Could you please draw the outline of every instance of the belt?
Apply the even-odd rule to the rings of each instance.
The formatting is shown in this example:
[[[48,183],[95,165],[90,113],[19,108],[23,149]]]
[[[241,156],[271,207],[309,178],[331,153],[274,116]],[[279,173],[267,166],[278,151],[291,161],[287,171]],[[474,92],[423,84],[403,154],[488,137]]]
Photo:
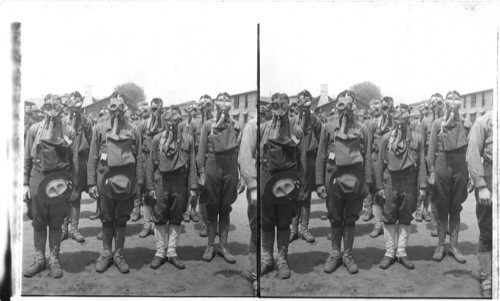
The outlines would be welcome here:
[[[187,174],[188,170],[186,166],[182,166],[182,167],[174,171],[170,172],[160,172],[162,175],[168,178],[177,178],[181,175]]]
[[[463,146],[463,147],[449,151],[446,151],[442,150],[438,151],[438,154],[453,155],[462,155],[466,154],[467,150],[467,146]]]
[[[417,167],[416,169],[415,165],[412,165],[404,169],[395,171],[389,171],[392,177],[393,176],[404,176],[409,174],[416,173],[417,171]]]

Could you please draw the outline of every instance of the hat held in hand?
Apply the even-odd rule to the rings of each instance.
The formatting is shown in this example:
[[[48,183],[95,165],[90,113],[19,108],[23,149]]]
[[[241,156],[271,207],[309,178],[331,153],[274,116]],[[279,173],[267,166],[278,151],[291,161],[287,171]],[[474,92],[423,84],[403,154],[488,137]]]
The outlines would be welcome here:
[[[114,200],[125,200],[129,199],[134,196],[136,183],[137,182],[136,177],[134,173],[134,169],[129,166],[112,167],[103,177],[103,189],[105,194],[110,198]]]
[[[40,183],[37,189],[37,193],[40,200],[45,203],[50,204],[55,204],[69,199],[73,189],[73,179],[72,175],[66,172],[59,172],[53,172],[44,177],[44,178]]]
[[[266,199],[275,204],[282,204],[290,202],[296,200],[299,195],[301,188],[301,181],[299,176],[297,172],[289,171],[284,171],[278,173],[271,177],[265,187],[264,191]]]

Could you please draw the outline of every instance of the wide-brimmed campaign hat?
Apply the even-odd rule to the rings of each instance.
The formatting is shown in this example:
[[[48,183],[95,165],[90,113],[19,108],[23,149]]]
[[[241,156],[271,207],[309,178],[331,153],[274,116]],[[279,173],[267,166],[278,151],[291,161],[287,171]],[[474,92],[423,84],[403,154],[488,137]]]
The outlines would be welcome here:
[[[338,167],[336,171],[333,174],[330,180],[330,184],[329,193],[332,193],[335,197],[349,200],[359,198],[363,196],[365,192],[365,181],[364,170],[361,164],[355,165]]]
[[[301,181],[298,173],[291,171],[284,171],[278,173],[271,177],[266,185],[264,190],[265,196],[271,203],[280,204],[289,203],[287,202],[295,201],[299,195],[300,191],[302,187]]]
[[[105,173],[102,181],[103,181],[102,185],[104,194],[110,198],[114,200],[124,200],[129,199],[134,196],[137,179],[135,174],[133,170],[130,166],[122,166],[118,167],[114,167]]]
[[[50,204],[55,204],[63,201],[68,200],[73,190],[74,185],[73,178],[71,174],[67,172],[58,171],[51,173],[44,177],[38,186],[37,191],[38,198],[43,202]]]

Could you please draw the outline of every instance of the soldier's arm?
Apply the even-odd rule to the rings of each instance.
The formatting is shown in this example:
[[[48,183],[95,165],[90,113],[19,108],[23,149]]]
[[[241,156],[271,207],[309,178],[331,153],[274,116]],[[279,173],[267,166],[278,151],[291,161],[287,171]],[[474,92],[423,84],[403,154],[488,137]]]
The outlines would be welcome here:
[[[379,147],[378,160],[379,164],[376,164],[375,169],[375,174],[376,186],[379,191],[384,189],[383,182],[383,174],[385,166],[385,163],[387,159],[387,152],[388,136],[387,134],[382,136],[379,142]]]
[[[100,136],[98,130],[98,126],[94,126],[92,133],[92,138],[90,142],[89,157],[87,163],[87,180],[88,186],[94,186],[97,184],[96,175],[100,144]]]
[[[363,140],[365,152],[364,157],[364,164],[365,174],[366,184],[369,185],[372,183],[373,175],[373,162],[371,152],[371,148],[373,136],[368,126],[364,126],[363,130],[364,132],[364,142]]]
[[[148,191],[153,191],[154,189],[154,181],[155,161],[155,157],[158,152],[159,144],[159,140],[157,136],[155,136],[152,141],[151,146],[150,154],[147,160],[146,169],[146,182]]]
[[[194,138],[190,137],[190,146],[189,151],[190,149],[189,157],[190,155],[189,174],[189,185],[191,190],[197,190],[198,177],[196,164],[196,160],[194,144]]]
[[[427,187],[427,170],[426,166],[425,149],[423,136],[420,136],[418,141],[419,147],[419,189],[425,190]]]
[[[144,180],[144,173],[145,171],[144,160],[141,159],[142,153],[142,136],[143,136],[140,131],[137,127],[135,133],[136,153],[135,155],[136,159],[136,171],[137,183],[140,187],[143,184]]]
[[[320,186],[325,185],[325,179],[326,161],[328,154],[328,142],[327,127],[326,125],[322,127],[320,138],[319,142],[317,155],[315,172],[316,174],[316,186]]]
[[[435,163],[437,149],[438,139],[438,135],[440,127],[438,120],[435,120],[432,126],[428,152],[427,157],[427,164],[429,171],[429,173],[434,173],[435,171],[434,167]]]
[[[256,166],[254,162],[254,158],[256,157],[257,128],[257,124],[249,122],[244,128],[242,134],[242,138],[238,156],[238,162],[240,169],[241,176],[242,176],[246,183],[248,188],[252,189],[257,187],[257,175]]]
[[[198,153],[196,160],[197,161],[198,173],[201,175],[205,173],[205,168],[206,154],[208,146],[208,138],[209,130],[208,123],[205,123],[202,127],[202,129],[199,148]]]
[[[33,163],[33,159],[31,156],[31,150],[33,146],[35,136],[36,132],[36,128],[40,125],[36,124],[31,126],[28,130],[28,132],[26,138],[24,152],[24,170],[23,185],[29,185],[30,174],[32,169]]]
[[[470,131],[469,140],[467,149],[466,160],[468,165],[468,169],[473,181],[476,188],[487,187],[486,183],[484,179],[484,171],[483,164],[481,159],[484,148],[484,144],[486,137],[487,133],[487,129],[486,125],[482,123],[482,119],[475,122]]]

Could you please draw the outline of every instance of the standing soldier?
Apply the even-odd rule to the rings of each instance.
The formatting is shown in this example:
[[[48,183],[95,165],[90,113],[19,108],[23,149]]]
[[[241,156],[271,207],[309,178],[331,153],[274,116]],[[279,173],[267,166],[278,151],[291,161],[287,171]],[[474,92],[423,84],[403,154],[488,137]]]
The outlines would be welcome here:
[[[468,171],[466,159],[467,142],[467,134],[463,118],[459,115],[459,111],[461,103],[459,93],[455,91],[451,91],[447,93],[445,102],[446,108],[445,116],[436,120],[433,124],[431,133],[427,160],[429,171],[429,184],[434,185],[434,194],[437,211],[437,227],[439,239],[439,243],[433,255],[433,260],[440,261],[443,259],[445,252],[445,245],[447,230],[449,225],[450,239],[450,244],[448,252],[458,263],[465,263],[466,259],[461,253],[458,247],[458,240],[460,221],[460,213],[462,209],[462,203],[466,200],[467,196]]]
[[[82,104],[83,98],[79,92],[75,91],[70,94],[66,103],[69,113],[65,118],[65,123],[73,129],[75,133],[75,139],[72,144],[72,149],[74,168],[74,193],[70,208],[70,215],[65,218],[62,228],[62,241],[69,237],[80,243],[85,241],[85,239],[78,229],[80,215],[81,195],[83,191],[87,189],[87,164],[89,149],[89,141],[91,141],[92,129],[91,123],[83,114]]]
[[[478,247],[478,257],[481,273],[482,282],[481,286],[483,297],[491,298],[492,290],[492,198],[491,191],[492,193],[493,139],[493,123],[491,110],[475,122],[470,133],[466,159],[467,159],[468,167],[475,187],[476,207],[476,214],[480,231]]]
[[[134,198],[137,191],[136,185],[142,186],[143,182],[143,175],[142,160],[136,158],[141,149],[140,136],[136,128],[123,116],[127,108],[124,96],[116,92],[111,95],[109,105],[110,117],[93,128],[88,164],[88,175],[89,195],[94,198],[100,197],[100,212],[101,212],[103,251],[96,263],[96,272],[104,272],[114,262],[121,273],[129,273],[129,267],[123,256],[126,232],[126,225],[134,205]],[[115,252],[113,257],[112,248],[113,236],[115,240]]]
[[[198,152],[201,138],[201,134],[203,126],[207,121],[211,121],[213,117],[212,111],[213,109],[213,100],[209,95],[205,94],[206,95],[201,96],[199,102],[199,109],[201,114],[198,118],[194,118],[189,126],[189,130],[190,134],[194,141],[195,155],[197,159],[198,156]],[[201,179],[200,175],[198,174],[198,199],[200,211],[200,228],[199,235],[202,237],[207,237],[207,219],[206,200],[204,191],[204,187],[202,186],[200,181]],[[198,173],[201,169],[198,165],[197,167]]]
[[[138,132],[140,136],[142,148],[139,152],[139,160],[142,160],[142,166],[145,171],[147,163],[150,154],[152,141],[154,136],[156,135],[164,129],[163,121],[161,116],[163,107],[163,101],[159,98],[152,99],[150,109],[144,106],[143,109],[148,111],[150,117],[141,121],[138,127]],[[154,224],[152,220],[152,216],[153,208],[145,203],[144,202],[144,196],[147,192],[147,185],[145,176],[147,175],[143,171],[144,178],[143,186],[139,187],[139,190],[134,201],[134,209],[131,216],[133,221],[138,216],[140,216],[140,209],[142,204],[144,222],[143,227],[138,237],[144,238],[154,233]]]
[[[318,143],[321,133],[322,123],[315,115],[311,115],[310,104],[311,106],[312,97],[309,91],[304,90],[298,94],[297,108],[300,114],[297,117],[297,126],[301,127],[303,135],[303,139],[301,145],[301,155],[303,156],[305,172],[305,180],[303,183],[303,191],[302,198],[297,201],[298,208],[296,216],[292,219],[290,238],[290,242],[300,237],[311,244],[316,240],[310,232],[308,227],[309,223],[311,206],[311,196],[315,189],[315,171],[316,159],[318,148]],[[299,221],[301,225],[300,234],[298,230]]]
[[[203,260],[207,261],[211,261],[215,254],[215,239],[217,228],[217,219],[218,217],[219,246],[217,253],[223,257],[229,263],[236,263],[235,259],[227,247],[227,243],[230,221],[230,213],[232,209],[232,204],[237,200],[238,170],[238,134],[239,130],[234,120],[230,118],[229,112],[232,105],[230,97],[228,93],[224,92],[218,95],[215,102],[217,113],[217,118],[204,123],[202,130],[197,161],[201,185],[205,187],[204,192],[206,200],[208,239],[208,245],[203,255]]]
[[[183,219],[182,215],[187,206],[189,189],[189,198],[196,197],[197,185],[197,179],[193,138],[179,126],[182,119],[179,107],[173,106],[166,110],[163,116],[166,124],[166,130],[156,135],[152,141],[151,152],[147,166],[147,177],[148,195],[150,199],[156,199],[153,218],[155,225],[155,234],[157,251],[151,263],[151,268],[155,269],[159,268],[165,259],[179,269],[185,269],[184,265],[177,255],[176,250],[180,234],[180,226]],[[155,172],[159,172],[162,185],[154,185],[158,178]]]
[[[244,128],[242,133],[238,159],[241,175],[245,182],[247,187],[247,192],[246,190],[248,205],[247,213],[251,232],[249,247],[249,257],[251,265],[251,277],[254,294],[254,296],[257,296],[257,244],[258,237],[257,224],[257,170],[257,130],[258,132],[257,118],[252,118]]]
[[[355,234],[355,223],[358,219],[363,205],[363,200],[366,194],[366,184],[371,185],[372,178],[371,141],[371,136],[366,126],[358,121],[354,114],[355,104],[355,95],[353,91],[345,90],[338,95],[336,105],[338,116],[329,122],[323,127],[320,138],[316,163],[316,180],[318,197],[326,199],[326,205],[331,226],[332,253],[326,261],[324,268],[325,273],[331,273],[343,262],[350,274],[358,273],[358,267],[353,257],[352,252]],[[342,236],[344,240],[344,253],[342,258],[340,250]]]
[[[46,114],[46,119],[31,126],[27,134],[25,146],[24,161],[24,199],[28,207],[28,215],[32,221],[34,236],[35,256],[33,264],[23,273],[26,278],[34,276],[46,268],[45,252],[47,237],[47,227],[49,227],[49,247],[50,251],[49,266],[52,277],[57,278],[62,277],[63,273],[59,260],[59,255],[61,240],[61,227],[68,210],[68,201],[72,201],[73,183],[73,178],[72,174],[74,169],[70,145],[75,136],[72,128],[65,126],[61,119],[63,107],[60,103],[60,98],[55,94],[43,104],[42,109]]]
[[[382,234],[383,230],[383,219],[382,208],[374,200],[376,199],[375,195],[377,191],[375,177],[375,171],[381,163],[379,159],[380,148],[379,148],[382,136],[392,129],[392,118],[391,114],[393,105],[393,99],[387,95],[382,101],[375,99],[370,101],[370,111],[372,111],[373,119],[369,122],[367,124],[370,134],[372,135],[371,152],[373,168],[372,175],[372,184],[369,188],[369,192],[365,200],[365,205],[366,211],[363,218],[364,222],[370,220],[373,214],[375,221],[374,227],[369,237],[375,238]],[[386,179],[385,185],[390,185],[390,179]]]
[[[408,105],[402,104],[393,112],[393,119],[395,127],[382,136],[379,146],[379,154],[376,172],[378,196],[385,199],[384,210],[384,231],[386,242],[386,253],[380,264],[380,268],[387,269],[396,259],[408,269],[414,269],[414,264],[408,259],[406,248],[409,238],[412,215],[416,208],[417,198],[422,199],[425,195],[425,191],[427,183],[427,176],[424,152],[424,143],[420,133],[412,129],[410,123],[410,110]],[[390,176],[390,182],[385,181]]]
[[[191,220],[194,222],[199,222],[199,218],[200,214],[198,204],[199,200],[199,197],[190,198],[188,203],[186,212],[182,215],[185,222],[189,222]],[[188,119],[186,122],[186,128],[190,136],[194,139],[195,132],[193,126],[194,128],[194,119],[201,119],[199,116],[199,111],[198,106],[194,100],[186,109],[187,114],[188,112]],[[199,134],[198,136],[198,146],[199,144]],[[196,147],[195,150],[196,152],[198,147]],[[197,154],[195,152],[195,157]]]
[[[297,126],[293,127],[290,122],[288,112],[290,107],[288,95],[276,93],[272,96],[269,108],[274,118],[261,127],[260,156],[261,164],[260,168],[261,206],[262,251],[261,276],[274,269],[273,253],[275,236],[275,228],[278,228],[276,237],[278,253],[277,265],[278,269],[278,277],[285,279],[291,277],[287,257],[292,218],[296,215],[297,207],[296,201],[301,198],[303,174],[299,143],[302,136],[301,129]]]

